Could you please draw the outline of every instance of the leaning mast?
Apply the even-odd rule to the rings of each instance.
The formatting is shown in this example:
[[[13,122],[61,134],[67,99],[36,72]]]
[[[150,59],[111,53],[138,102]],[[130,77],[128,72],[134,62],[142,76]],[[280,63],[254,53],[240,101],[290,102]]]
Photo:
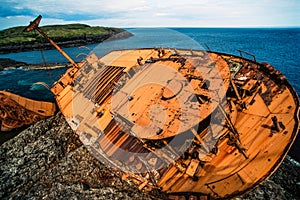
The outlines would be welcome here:
[[[34,30],[36,30],[45,38],[63,55],[75,68],[79,68],[79,67],[75,61],[64,51],[50,38],[49,38],[43,30],[39,28],[39,24],[41,20],[42,16],[40,14],[34,21],[30,22],[30,24],[22,31],[27,32]]]

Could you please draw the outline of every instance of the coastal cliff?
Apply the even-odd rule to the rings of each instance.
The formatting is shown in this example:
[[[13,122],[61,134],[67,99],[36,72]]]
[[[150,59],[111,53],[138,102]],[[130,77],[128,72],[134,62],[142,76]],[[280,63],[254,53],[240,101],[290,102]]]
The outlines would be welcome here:
[[[157,192],[153,192],[149,194],[144,193],[135,188],[131,182],[122,180],[118,172],[107,167],[93,157],[91,153],[84,147],[78,138],[69,127],[61,113],[59,113],[55,116],[41,121],[27,128],[14,138],[6,142],[0,146],[0,199],[39,199],[43,198],[48,199],[148,199],[167,199],[164,194]],[[300,199],[300,188],[299,184],[300,180],[300,165],[288,156],[277,171],[269,179],[249,193],[233,199],[237,200],[250,199]]]

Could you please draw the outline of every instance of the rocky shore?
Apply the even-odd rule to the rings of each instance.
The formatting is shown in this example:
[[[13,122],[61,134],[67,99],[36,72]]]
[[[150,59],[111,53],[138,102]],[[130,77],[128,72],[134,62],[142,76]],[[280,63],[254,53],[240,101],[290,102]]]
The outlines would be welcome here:
[[[0,146],[0,199],[107,199],[167,199],[164,194],[157,192],[153,192],[149,194],[143,193],[135,188],[132,183],[122,180],[118,172],[108,168],[93,157],[76,136],[66,122],[61,113],[59,113],[55,116],[41,121],[27,128],[14,138],[6,142]],[[300,165],[288,156],[277,171],[269,179],[249,193],[233,199],[239,200],[248,199],[300,199]]]

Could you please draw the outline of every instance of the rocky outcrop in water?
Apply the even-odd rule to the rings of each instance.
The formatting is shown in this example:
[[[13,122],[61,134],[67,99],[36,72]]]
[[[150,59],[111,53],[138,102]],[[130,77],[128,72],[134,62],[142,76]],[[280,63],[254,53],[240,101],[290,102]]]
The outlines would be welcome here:
[[[47,63],[46,65],[44,64],[30,64],[23,62],[19,62],[11,59],[5,58],[0,58],[0,72],[3,70],[15,69],[19,68],[22,69],[39,70],[44,70],[55,69],[60,68],[69,67],[70,65],[66,63]]]
[[[143,193],[135,188],[132,183],[122,180],[118,172],[108,168],[91,155],[78,139],[66,122],[63,116],[60,113],[55,116],[41,121],[36,124],[31,126],[12,139],[6,142],[0,146],[0,199],[89,199],[166,199],[165,195],[157,192],[149,194]],[[288,157],[273,176],[251,192],[235,199],[300,199],[300,187],[296,184],[300,182],[300,165]]]
[[[0,71],[1,71],[8,68],[16,68],[24,66],[27,66],[27,64],[23,62],[19,62],[8,58],[0,58]]]

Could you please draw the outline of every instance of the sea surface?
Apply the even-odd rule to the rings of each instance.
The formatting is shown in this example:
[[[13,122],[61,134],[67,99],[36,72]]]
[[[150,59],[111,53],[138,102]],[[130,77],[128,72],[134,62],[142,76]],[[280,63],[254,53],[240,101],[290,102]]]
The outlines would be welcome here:
[[[265,61],[272,65],[277,69],[281,70],[300,95],[300,84],[299,80],[300,72],[300,28],[172,28],[168,29],[162,28],[143,28],[135,29],[131,28],[127,31],[133,32],[134,36],[126,39],[114,41],[109,40],[99,44],[88,45],[85,47],[73,47],[64,49],[77,63],[93,50],[98,56],[102,56],[115,49],[143,48],[148,47],[161,46],[165,48],[169,47],[174,48],[201,49],[216,51],[239,55],[238,49],[254,54],[257,61],[261,62]],[[0,73],[0,90],[7,90],[33,99],[42,100],[53,101],[53,96],[43,85],[33,84],[37,82],[44,82],[50,86],[67,70],[65,68],[50,70],[27,70],[21,69],[5,70]],[[29,52],[25,52],[5,54],[0,55],[0,58],[9,58],[31,64],[42,64],[43,62],[41,51],[33,51]],[[66,59],[55,50],[44,50],[45,59],[46,63],[66,63]]]

